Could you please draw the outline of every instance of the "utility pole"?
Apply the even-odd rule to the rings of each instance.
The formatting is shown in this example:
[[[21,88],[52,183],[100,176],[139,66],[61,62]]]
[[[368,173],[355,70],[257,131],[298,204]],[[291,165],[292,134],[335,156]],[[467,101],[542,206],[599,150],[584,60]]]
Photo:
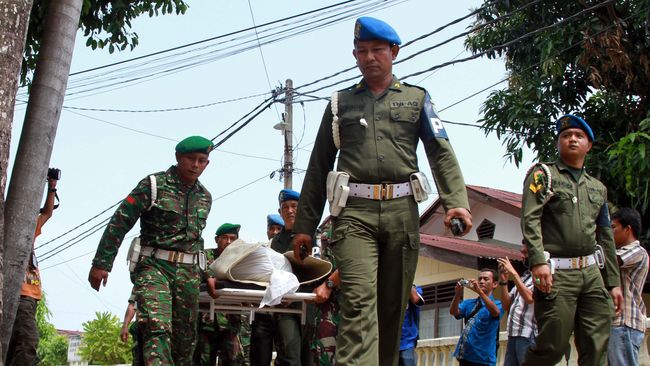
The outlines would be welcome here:
[[[285,122],[284,131],[284,163],[283,170],[284,188],[292,189],[292,183],[293,163],[292,154],[293,156],[292,136],[293,92],[293,83],[291,79],[287,79],[285,86],[285,105],[284,124]]]

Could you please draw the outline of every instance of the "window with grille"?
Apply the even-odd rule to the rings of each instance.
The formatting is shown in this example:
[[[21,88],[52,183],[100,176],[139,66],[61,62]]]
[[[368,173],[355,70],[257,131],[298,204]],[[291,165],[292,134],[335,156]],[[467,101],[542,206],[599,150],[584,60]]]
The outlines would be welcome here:
[[[495,228],[495,224],[492,222],[486,219],[485,218],[477,228],[476,231],[479,240],[484,239],[492,239],[494,238]]]
[[[422,286],[423,296],[425,303],[420,312],[420,327],[419,329],[420,339],[426,339],[455,336],[459,335],[461,330],[462,321],[456,319],[448,313],[454,296],[455,281]]]

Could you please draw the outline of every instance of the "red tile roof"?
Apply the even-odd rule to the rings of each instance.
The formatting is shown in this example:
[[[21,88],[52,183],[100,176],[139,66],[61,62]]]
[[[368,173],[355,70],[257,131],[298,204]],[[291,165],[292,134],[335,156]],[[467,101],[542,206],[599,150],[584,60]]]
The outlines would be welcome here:
[[[519,250],[511,249],[484,243],[453,237],[446,237],[421,233],[420,234],[420,238],[421,244],[447,250],[463,254],[486,258],[491,258],[508,257],[514,260],[524,260]]]
[[[486,187],[471,185],[467,185],[466,187],[471,190],[478,192],[486,196],[496,199],[520,209],[521,209],[521,194],[511,192],[497,189]]]

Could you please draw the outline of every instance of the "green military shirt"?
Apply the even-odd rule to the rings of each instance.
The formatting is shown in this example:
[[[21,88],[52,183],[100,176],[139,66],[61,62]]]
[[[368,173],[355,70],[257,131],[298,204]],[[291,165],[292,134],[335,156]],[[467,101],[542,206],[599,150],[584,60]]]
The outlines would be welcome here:
[[[561,160],[548,165],[551,176],[551,188],[554,193],[545,205],[547,178],[540,166],[535,167],[525,179],[522,199],[521,224],[524,241],[528,248],[530,266],[546,263],[543,252],[548,251],[552,257],[575,257],[593,254],[597,240],[603,248],[606,262],[603,272],[603,279],[607,287],[619,286],[620,282],[615,250],[607,206],[607,189],[602,183],[584,171],[577,182],[568,168]]]
[[[203,248],[202,230],[205,228],[212,201],[211,195],[199,181],[188,189],[181,181],[174,165],[166,171],[155,173],[157,185],[157,196],[156,205],[151,210],[147,210],[151,202],[151,190],[149,177],[142,179],[121,204],[111,218],[103,234],[93,261],[93,266],[109,271],[112,269],[113,261],[126,234],[135,224],[140,219],[141,230],[140,234],[142,246],[150,246],[162,249],[196,253]]]
[[[339,92],[338,105],[338,115],[340,123],[340,149],[337,170],[350,174],[350,183],[361,183],[368,184],[409,182],[410,174],[419,171],[416,150],[418,142],[422,140],[443,206],[447,209],[460,207],[469,209],[464,181],[454,153],[448,141],[442,124],[433,110],[428,94],[424,89],[401,83],[396,77],[391,84],[381,95],[375,96],[363,81],[348,89]],[[311,156],[301,194],[299,210],[293,232],[313,234],[320,219],[326,199],[326,179],[328,172],[333,169],[337,151],[332,135],[332,123],[333,117],[330,103],[323,116]]]

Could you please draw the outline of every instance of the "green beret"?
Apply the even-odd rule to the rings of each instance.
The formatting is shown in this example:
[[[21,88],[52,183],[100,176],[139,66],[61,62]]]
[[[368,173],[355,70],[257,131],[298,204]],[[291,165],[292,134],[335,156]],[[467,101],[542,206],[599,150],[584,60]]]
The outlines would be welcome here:
[[[241,225],[238,224],[224,223],[217,230],[215,234],[217,236],[219,236],[223,234],[234,234],[238,235]]]
[[[179,153],[188,153],[199,152],[209,154],[213,146],[213,142],[203,137],[199,136],[191,136],[184,139],[176,145],[175,150]]]

